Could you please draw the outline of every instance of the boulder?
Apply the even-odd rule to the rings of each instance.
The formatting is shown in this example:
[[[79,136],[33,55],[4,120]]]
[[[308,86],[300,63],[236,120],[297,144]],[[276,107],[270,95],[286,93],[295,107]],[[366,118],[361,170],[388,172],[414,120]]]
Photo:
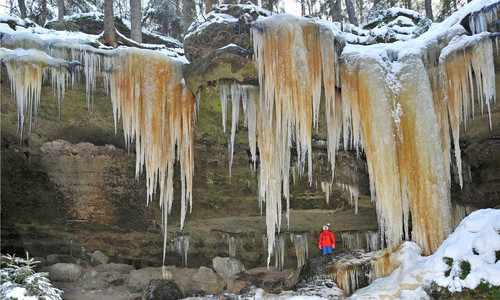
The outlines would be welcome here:
[[[91,264],[95,266],[103,264],[108,264],[109,262],[109,257],[105,254],[102,252],[98,250],[97,250],[93,252],[91,256]]]
[[[225,278],[230,277],[240,272],[245,270],[244,266],[238,259],[226,257],[216,257],[212,259],[214,271],[215,270],[221,277]]]
[[[136,270],[131,271],[128,278],[126,283],[127,287],[130,292],[140,292],[144,290],[152,279],[162,279],[162,269],[160,268],[147,267],[142,269]]]
[[[227,279],[227,284],[226,291],[240,294],[249,287],[252,286],[263,289],[266,293],[279,293],[284,290],[292,287],[296,282],[296,273],[292,270],[286,270],[280,271],[272,267],[268,271],[265,267],[248,270],[237,274]]]
[[[191,284],[187,285],[187,290],[195,292],[198,291],[202,291],[206,293],[211,294],[221,291],[225,283],[221,277],[215,273],[212,269],[202,266],[192,275],[191,280]]]
[[[102,274],[93,269],[89,269],[91,270],[84,270],[83,274],[78,283],[79,287],[84,290],[90,290],[88,291],[98,290],[102,290],[108,287],[109,287],[109,283],[105,282],[102,277],[98,275]]]
[[[46,261],[47,265],[52,265],[58,263],[76,263],[77,259],[74,257],[69,255],[53,254],[49,254],[51,255],[47,255]]]
[[[175,300],[184,298],[183,294],[178,286],[173,280],[153,279],[149,283],[146,289],[146,294],[145,298],[148,300]]]
[[[45,269],[49,272],[49,277],[51,281],[62,282],[74,282],[78,280],[81,276],[83,272],[83,268],[75,264],[69,263],[57,263]]]
[[[102,273],[102,277],[104,281],[112,285],[117,286],[122,285],[127,277],[128,276],[119,272],[113,271],[111,272],[106,272]]]
[[[110,264],[105,264],[97,265],[94,269],[98,272],[118,272],[122,274],[127,274],[134,270],[134,267],[130,265],[118,263],[108,263]]]

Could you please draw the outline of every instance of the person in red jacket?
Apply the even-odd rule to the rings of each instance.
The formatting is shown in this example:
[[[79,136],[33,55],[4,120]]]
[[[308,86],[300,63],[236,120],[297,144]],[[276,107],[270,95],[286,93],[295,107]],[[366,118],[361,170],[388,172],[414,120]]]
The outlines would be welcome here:
[[[334,235],[329,229],[330,224],[328,223],[324,225],[323,226],[323,230],[320,234],[319,236],[319,240],[318,244],[320,249],[322,250],[322,254],[325,255],[333,252],[333,250],[335,246],[336,241]]]

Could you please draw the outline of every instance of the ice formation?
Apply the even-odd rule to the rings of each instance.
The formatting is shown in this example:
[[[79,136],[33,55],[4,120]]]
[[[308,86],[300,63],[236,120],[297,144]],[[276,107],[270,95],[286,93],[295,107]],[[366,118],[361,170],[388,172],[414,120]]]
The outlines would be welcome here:
[[[489,113],[490,104],[495,100],[492,35],[487,32],[467,37],[465,31],[452,23],[461,20],[459,16],[431,30],[413,41],[388,45],[360,46],[346,45],[340,58],[340,69],[335,46],[343,39],[323,23],[286,16],[272,16],[255,23],[252,30],[255,58],[260,83],[259,114],[267,121],[258,128],[260,157],[259,193],[261,201],[266,203],[266,219],[269,241],[268,250],[271,256],[275,227],[280,228],[281,197],[288,199],[288,183],[290,168],[290,146],[296,146],[299,175],[304,175],[306,163],[308,176],[311,182],[311,131],[317,124],[322,84],[324,89],[328,144],[328,153],[334,175],[335,157],[342,137],[345,149],[364,151],[367,161],[372,199],[376,207],[381,239],[387,247],[394,248],[403,240],[412,240],[421,245],[425,254],[433,253],[452,229],[450,194],[450,156],[451,144],[449,134],[451,129],[460,184],[462,171],[458,141],[460,125],[474,115],[474,100]],[[475,1],[469,10],[481,8]],[[350,193],[354,198],[358,192],[351,188]]]
[[[283,233],[279,233],[275,238],[274,245],[274,251],[275,267],[279,270],[283,270],[284,266],[285,256],[285,242],[284,235]]]
[[[360,244],[358,231],[343,231],[345,232],[341,232],[342,245],[344,249],[360,249]]]
[[[96,85],[96,78],[101,75],[112,102],[116,131],[118,119],[122,118],[125,141],[129,148],[135,140],[136,154],[136,178],[146,168],[147,200],[148,204],[159,186],[160,192],[160,206],[163,211],[164,249],[163,261],[165,260],[167,225],[167,216],[170,212],[173,199],[174,162],[180,161],[181,193],[181,229],[192,200],[192,182],[194,165],[193,148],[193,134],[195,103],[193,95],[183,83],[181,67],[181,61],[169,57],[161,52],[128,48],[112,50],[95,49],[88,45],[81,44],[77,41],[60,41],[56,40],[44,41],[34,35],[25,33],[16,35],[3,35],[2,46],[17,50],[1,48],[2,60],[6,65],[14,96],[18,105],[19,126],[22,133],[26,113],[31,124],[31,116],[36,114],[39,103],[44,68],[48,68],[60,100],[64,94],[66,83],[71,79],[74,83],[74,72],[68,72],[67,69],[82,68],[86,79],[87,103],[90,109],[90,100]]]
[[[366,251],[369,252],[379,250],[381,249],[381,244],[379,232],[375,230],[376,231],[368,230],[370,231],[366,231],[365,235],[366,241]]]
[[[229,249],[228,250],[229,256],[230,258],[234,258],[236,257],[236,253],[238,242],[237,238],[233,236],[228,236],[228,245]]]
[[[308,257],[308,233],[296,234],[298,233],[290,233],[290,236],[291,240],[295,246],[295,250],[297,259],[297,269],[299,269],[305,264],[306,260]]]
[[[0,48],[0,56],[7,69],[8,78],[11,84],[11,90],[17,104],[18,112],[18,132],[21,142],[24,129],[25,118],[28,117],[29,127],[29,133],[31,132],[34,114],[36,122],[37,111],[39,106],[43,75],[50,74],[54,96],[57,92],[59,107],[64,96],[67,83],[69,79],[68,72],[68,68],[72,67],[71,62],[61,59],[51,57],[44,52],[34,49],[30,49],[26,50],[22,49],[13,50]]]
[[[255,60],[259,75],[260,92],[257,117],[258,143],[260,157],[259,180],[259,200],[266,203],[266,218],[268,242],[268,265],[273,251],[274,238],[277,227],[279,233],[281,223],[281,201],[284,196],[289,207],[289,180],[291,152],[290,147],[294,141],[297,150],[297,164],[299,175],[304,174],[306,165],[309,183],[312,184],[312,148],[311,144],[312,126],[317,127],[322,84],[324,80],[327,100],[327,124],[338,122],[336,118],[329,118],[330,113],[335,114],[335,94],[336,70],[332,68],[335,64],[336,52],[332,29],[309,20],[278,15],[255,23],[251,34],[253,39]],[[338,139],[334,139],[337,143],[329,147],[329,157],[334,160],[335,154],[331,155],[330,151],[335,151],[338,147]],[[330,134],[335,137],[340,134],[338,130]]]
[[[331,186],[331,182],[327,181],[322,181],[321,184],[321,188],[324,193],[325,193],[326,199],[326,203],[329,204],[330,192]]]
[[[170,239],[170,252],[177,253],[182,256],[182,265],[183,267],[187,267],[188,260],[189,242],[189,235],[181,235]]]

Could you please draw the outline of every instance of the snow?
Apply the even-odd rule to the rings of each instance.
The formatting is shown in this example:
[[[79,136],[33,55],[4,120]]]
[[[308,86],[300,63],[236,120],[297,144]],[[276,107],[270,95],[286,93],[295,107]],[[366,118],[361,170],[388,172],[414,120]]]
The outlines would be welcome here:
[[[36,300],[39,298],[35,296],[26,296],[27,292],[27,290],[23,287],[15,287],[6,294],[7,299],[29,300]]]
[[[409,248],[404,251],[401,258],[403,264],[390,275],[376,280],[369,286],[355,292],[349,299],[382,299],[388,295],[395,296],[399,295],[400,299],[430,299],[424,290],[429,289],[433,282],[453,292],[461,292],[464,288],[475,289],[483,280],[495,286],[500,286],[500,262],[495,262],[495,252],[500,250],[500,235],[496,227],[500,220],[500,209],[482,209],[474,212],[464,219],[454,232],[448,237],[433,255],[423,257],[419,255],[415,248]],[[459,278],[461,274],[460,261],[470,262],[471,270],[464,280]],[[453,259],[452,270],[449,275],[445,275],[449,267],[444,261],[445,256]]]

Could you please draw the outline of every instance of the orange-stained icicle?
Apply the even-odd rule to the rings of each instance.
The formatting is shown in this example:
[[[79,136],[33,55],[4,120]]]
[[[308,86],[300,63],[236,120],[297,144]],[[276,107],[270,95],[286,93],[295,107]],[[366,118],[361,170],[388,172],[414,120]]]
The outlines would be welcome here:
[[[110,91],[114,114],[116,118],[122,116],[125,139],[128,146],[135,140],[137,157],[136,168],[136,177],[145,167],[147,182],[147,202],[151,201],[158,186],[160,190],[160,205],[163,210],[164,247],[166,246],[167,218],[172,206],[173,198],[173,188],[174,166],[175,161],[179,161],[181,174],[181,228],[182,228],[188,208],[192,207],[192,184],[194,160],[193,147],[193,134],[195,103],[193,95],[182,82],[181,63],[157,52],[133,49],[124,51],[117,51],[117,55],[111,62],[112,73],[110,77]]]

